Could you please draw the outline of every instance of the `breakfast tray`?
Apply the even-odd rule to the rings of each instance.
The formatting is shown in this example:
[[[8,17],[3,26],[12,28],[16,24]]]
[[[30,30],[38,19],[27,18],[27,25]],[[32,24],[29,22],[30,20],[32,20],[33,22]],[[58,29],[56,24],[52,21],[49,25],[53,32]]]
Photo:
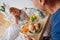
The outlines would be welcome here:
[[[26,34],[30,36],[32,38],[34,38],[34,40],[41,40],[42,37],[46,27],[46,25],[50,16],[50,14],[46,15],[48,16],[44,16],[46,17],[42,19],[41,18],[39,22],[42,24],[42,28],[41,32],[40,32],[36,34],[32,34],[28,32]]]

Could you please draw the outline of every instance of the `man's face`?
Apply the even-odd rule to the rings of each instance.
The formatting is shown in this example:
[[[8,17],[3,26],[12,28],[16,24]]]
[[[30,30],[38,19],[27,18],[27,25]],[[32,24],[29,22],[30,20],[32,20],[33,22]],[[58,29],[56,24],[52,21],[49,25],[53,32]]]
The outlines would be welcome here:
[[[43,2],[45,1],[43,0],[32,0],[33,4],[39,9],[43,11],[49,11],[47,12],[52,13],[51,7]]]
[[[40,2],[40,0],[32,0],[33,4],[38,8],[41,10],[45,10],[44,4],[43,6]]]

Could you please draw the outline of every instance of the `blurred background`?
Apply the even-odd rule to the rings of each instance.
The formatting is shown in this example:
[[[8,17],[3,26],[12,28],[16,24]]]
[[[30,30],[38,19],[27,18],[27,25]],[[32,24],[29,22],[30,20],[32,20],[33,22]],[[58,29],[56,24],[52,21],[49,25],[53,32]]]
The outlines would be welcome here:
[[[26,7],[34,7],[33,2],[32,4],[31,0],[0,0],[0,5],[2,5],[2,3],[8,3],[6,4],[14,7],[21,8],[19,9]]]

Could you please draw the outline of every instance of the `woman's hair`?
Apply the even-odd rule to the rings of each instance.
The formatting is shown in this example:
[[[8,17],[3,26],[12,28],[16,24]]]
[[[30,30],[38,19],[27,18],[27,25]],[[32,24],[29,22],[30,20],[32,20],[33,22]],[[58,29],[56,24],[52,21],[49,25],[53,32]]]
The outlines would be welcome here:
[[[12,7],[9,9],[10,13],[17,11],[21,12],[22,11],[14,7]]]
[[[60,2],[60,0],[45,0],[45,4],[48,4],[53,5],[57,3],[58,2]]]

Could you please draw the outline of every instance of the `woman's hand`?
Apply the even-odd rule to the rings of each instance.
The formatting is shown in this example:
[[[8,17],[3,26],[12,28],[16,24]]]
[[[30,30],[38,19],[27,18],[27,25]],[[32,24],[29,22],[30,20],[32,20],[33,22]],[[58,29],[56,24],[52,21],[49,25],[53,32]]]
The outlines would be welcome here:
[[[32,40],[32,38],[30,36],[26,35],[24,35],[25,39],[26,40]]]
[[[25,12],[24,14],[24,15],[27,19],[28,21],[30,18]]]

